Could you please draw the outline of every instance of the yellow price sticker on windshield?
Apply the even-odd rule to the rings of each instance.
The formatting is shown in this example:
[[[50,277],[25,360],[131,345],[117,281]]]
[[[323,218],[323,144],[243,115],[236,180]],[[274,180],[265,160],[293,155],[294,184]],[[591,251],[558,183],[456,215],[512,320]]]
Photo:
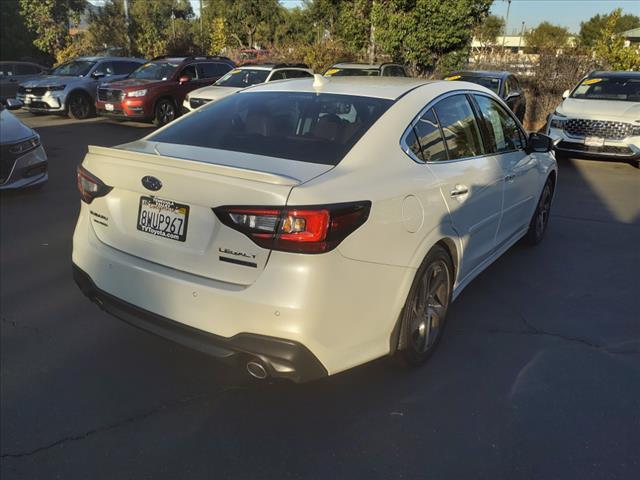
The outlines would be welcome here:
[[[462,75],[452,75],[454,76],[445,77],[445,79],[443,80],[452,81],[457,80],[463,77],[460,76]]]
[[[236,74],[241,72],[241,70],[239,69],[233,69],[235,70],[231,70],[230,73],[232,74]]]
[[[335,74],[339,72],[341,70],[336,68],[331,68],[325,72],[325,76],[330,76]]]
[[[583,85],[592,85],[600,82],[604,79],[600,78],[590,78],[592,79],[588,79],[583,82]]]

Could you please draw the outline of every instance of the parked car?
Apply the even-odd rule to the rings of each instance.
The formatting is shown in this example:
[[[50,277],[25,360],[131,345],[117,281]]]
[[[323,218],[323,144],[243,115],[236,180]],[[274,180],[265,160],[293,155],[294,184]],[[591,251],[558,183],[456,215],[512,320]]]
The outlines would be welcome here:
[[[66,114],[75,119],[85,119],[96,115],[94,106],[97,86],[106,79],[116,79],[123,78],[144,63],[144,59],[120,57],[80,57],[54,68],[50,75],[46,75],[39,79],[27,81],[20,84],[17,97],[31,113],[59,113]]]
[[[39,186],[44,184],[48,179],[48,164],[46,154],[41,144],[40,137],[35,131],[27,126],[9,111],[22,108],[22,102],[11,98],[0,102],[0,190]]]
[[[448,75],[444,80],[455,81],[465,81],[475,83],[483,86],[491,90],[504,100],[509,107],[516,115],[519,120],[523,123],[526,111],[526,98],[525,93],[515,75],[509,72],[503,71],[459,71]]]
[[[8,98],[15,98],[18,91],[19,83],[39,77],[48,73],[48,69],[38,64],[29,62],[9,61],[0,62],[0,102]]]
[[[563,101],[550,116],[547,126],[547,134],[555,140],[557,151],[562,154],[579,155],[598,158],[612,158],[627,161],[640,168],[640,72],[615,72],[595,71],[582,79],[572,91],[566,90],[563,95]]]
[[[282,63],[278,64],[258,64],[247,66],[243,66],[232,70],[214,84],[210,86],[198,89],[193,91],[186,96],[183,106],[183,111],[191,111],[211,101],[219,99],[252,85],[278,80],[309,77],[313,77],[313,71],[305,64],[293,64]]]
[[[469,282],[523,237],[535,245],[544,237],[556,182],[557,167],[550,137],[537,133],[527,134],[510,110],[490,91],[477,85],[409,79],[328,78],[318,75],[312,78],[260,84],[211,103],[141,140],[111,148],[91,146],[77,173],[82,205],[73,240],[74,278],[83,292],[112,314],[144,329],[230,361],[235,359],[256,378],[275,377],[303,381],[336,373],[382,356],[397,354],[411,365],[427,360],[440,340],[449,305]]]
[[[377,63],[373,64],[357,63],[337,63],[325,71],[323,75],[332,77],[337,76],[379,76],[402,77],[408,77],[406,70],[402,65],[391,63]]]
[[[96,108],[99,115],[121,120],[129,120],[152,121],[159,126],[167,124],[180,114],[179,107],[187,94],[191,91],[213,83],[232,69],[235,65],[229,58],[218,56],[175,57],[163,56],[154,59],[139,68],[126,79],[99,86]]]

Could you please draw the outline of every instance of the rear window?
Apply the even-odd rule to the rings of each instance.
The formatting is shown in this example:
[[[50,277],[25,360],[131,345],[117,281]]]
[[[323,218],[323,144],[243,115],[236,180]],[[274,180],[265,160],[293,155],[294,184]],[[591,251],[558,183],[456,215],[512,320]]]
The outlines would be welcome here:
[[[499,94],[500,86],[500,79],[498,78],[487,77],[471,76],[455,75],[450,77],[445,78],[445,80],[449,80],[464,81],[477,84],[487,88],[494,92],[494,93]]]
[[[214,84],[217,86],[222,86],[240,88],[245,88],[252,85],[265,82],[270,72],[269,70],[255,69],[257,70],[249,69],[233,69],[221,78]]]
[[[334,165],[338,164],[351,148],[392,104],[392,100],[355,96],[293,92],[253,92],[233,95],[207,105],[149,138],[153,141],[234,151],[314,163]]]
[[[323,74],[326,76],[380,76],[380,70],[377,68],[365,69],[367,68],[338,68],[332,67]]]

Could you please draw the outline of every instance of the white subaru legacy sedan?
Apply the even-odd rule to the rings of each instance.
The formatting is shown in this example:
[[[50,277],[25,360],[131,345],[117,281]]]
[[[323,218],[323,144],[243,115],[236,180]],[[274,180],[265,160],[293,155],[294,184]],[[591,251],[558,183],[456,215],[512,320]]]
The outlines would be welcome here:
[[[474,278],[523,236],[534,245],[543,238],[558,177],[550,137],[527,133],[504,103],[488,89],[471,83],[392,78],[326,78],[318,77],[259,85],[207,105],[142,139],[115,148],[91,147],[77,173],[81,209],[73,240],[74,278],[83,292],[108,312],[140,328],[235,363],[257,378],[284,378],[300,382],[333,374],[385,355],[398,355],[409,365],[421,364],[433,351],[441,337],[451,302]]]

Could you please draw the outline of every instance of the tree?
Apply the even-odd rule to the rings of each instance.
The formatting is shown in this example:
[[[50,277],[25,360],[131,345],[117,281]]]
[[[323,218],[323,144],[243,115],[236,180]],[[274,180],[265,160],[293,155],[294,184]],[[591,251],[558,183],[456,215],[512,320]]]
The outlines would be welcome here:
[[[597,39],[595,44],[594,51],[596,58],[614,70],[636,70],[640,69],[640,54],[636,49],[625,46],[625,40],[617,31],[617,24],[621,17],[621,9],[618,9],[610,14],[604,27]]]
[[[20,9],[19,0],[0,0],[2,3],[0,10],[0,60],[15,60],[23,58],[37,58],[43,56],[43,52],[37,48],[33,43],[35,37],[31,31],[27,29],[23,18],[20,14]]]
[[[211,55],[216,55],[220,54],[225,47],[227,42],[225,27],[225,21],[223,17],[216,17],[208,24],[210,25],[209,40],[209,44],[208,53]]]
[[[484,21],[476,28],[475,35],[479,42],[484,47],[491,47],[497,44],[497,37],[504,34],[505,26],[505,20],[501,17],[494,15],[488,15]]]
[[[568,45],[570,37],[569,31],[564,27],[558,26],[545,21],[541,23],[535,28],[525,33],[524,38],[528,52],[529,51],[545,52],[556,51]]]
[[[580,45],[587,47],[594,47],[603,30],[607,27],[607,23],[615,12],[603,15],[597,14],[585,22],[581,22],[581,26],[579,36]],[[626,14],[622,15],[620,11],[619,16],[614,28],[614,33],[621,33],[636,28],[640,27],[640,17],[630,14]]]
[[[89,23],[87,31],[87,42],[91,45],[98,51],[109,48],[121,49],[123,51],[128,51],[128,36],[127,25],[124,13],[123,0],[109,0],[96,12],[91,12],[89,18]]]
[[[53,56],[66,47],[71,40],[69,33],[69,29],[72,24],[78,24],[80,14],[85,10],[86,0],[19,0],[20,6],[20,13],[27,26],[36,36],[33,42],[37,48]]]
[[[398,60],[411,64],[420,72],[426,72],[438,69],[456,68],[466,60],[473,33],[477,27],[487,16],[492,0],[449,0],[445,2],[438,0],[389,0],[374,3],[372,10],[373,22],[376,34],[376,44],[380,50]]]
[[[279,10],[285,7],[281,7],[277,0],[234,0],[231,4],[226,17],[229,26],[230,36],[236,40],[241,48],[253,48],[257,39],[255,35],[258,29],[262,27],[262,38],[268,42],[273,39],[273,22],[278,16]]]

